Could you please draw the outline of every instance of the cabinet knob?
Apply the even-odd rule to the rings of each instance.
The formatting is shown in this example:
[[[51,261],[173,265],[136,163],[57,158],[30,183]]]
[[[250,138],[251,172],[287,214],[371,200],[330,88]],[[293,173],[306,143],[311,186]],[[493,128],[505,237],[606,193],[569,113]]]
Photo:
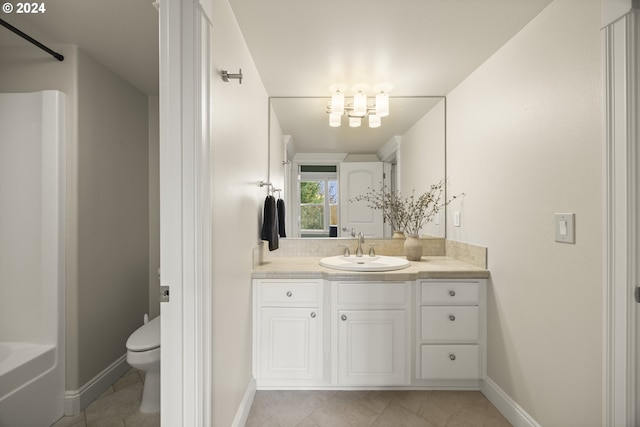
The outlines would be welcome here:
[[[341,320],[345,321],[347,320],[347,316],[343,314],[341,317]]]
[[[310,316],[311,318],[315,318],[316,317],[316,313],[315,312],[311,312]]]
[[[451,321],[455,321],[455,319],[456,319],[454,315],[449,315],[449,320]]]
[[[451,290],[450,289],[449,294],[452,298],[453,297],[456,295],[455,291]]]
[[[449,357],[451,361],[455,361],[456,359],[456,358],[455,354],[450,354]]]
[[[286,296],[288,297],[292,297],[292,293],[291,291],[287,291]]]

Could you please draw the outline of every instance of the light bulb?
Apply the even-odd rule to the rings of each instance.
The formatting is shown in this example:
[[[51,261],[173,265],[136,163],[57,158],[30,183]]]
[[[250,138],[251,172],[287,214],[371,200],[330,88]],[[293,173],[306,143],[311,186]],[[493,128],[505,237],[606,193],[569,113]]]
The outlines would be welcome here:
[[[385,117],[389,115],[389,99],[387,93],[381,92],[376,95],[376,115],[380,117]]]
[[[354,107],[353,114],[357,116],[363,117],[366,115],[367,107],[367,98],[366,94],[360,91],[354,95]]]
[[[381,119],[379,116],[370,114],[369,117],[369,127],[371,128],[375,128],[380,127],[381,123]]]
[[[332,127],[340,127],[342,114],[333,112],[329,115],[329,125]]]
[[[332,113],[343,114],[344,112],[344,95],[338,90],[332,95],[331,102],[331,111]]]
[[[349,126],[352,127],[360,127],[361,125],[361,118],[359,117],[349,117]]]

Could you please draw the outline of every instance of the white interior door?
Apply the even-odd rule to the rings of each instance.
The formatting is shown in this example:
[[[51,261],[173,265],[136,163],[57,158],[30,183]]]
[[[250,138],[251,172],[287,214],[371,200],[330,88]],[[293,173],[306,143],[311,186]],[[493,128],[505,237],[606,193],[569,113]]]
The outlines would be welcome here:
[[[354,162],[354,163],[340,163],[340,198],[340,236],[345,237],[350,236],[353,229],[357,235],[360,231],[367,237],[383,237],[383,218],[382,211],[368,207],[366,201],[350,202],[354,197],[365,194],[373,189],[381,190],[383,179],[383,162]]]

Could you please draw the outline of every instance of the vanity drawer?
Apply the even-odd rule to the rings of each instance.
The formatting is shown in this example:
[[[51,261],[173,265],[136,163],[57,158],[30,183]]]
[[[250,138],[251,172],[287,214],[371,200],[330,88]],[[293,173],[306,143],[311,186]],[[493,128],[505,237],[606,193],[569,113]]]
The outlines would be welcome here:
[[[478,282],[437,282],[423,281],[421,284],[421,302],[424,303],[438,305],[478,305],[480,294],[480,286]]]
[[[361,307],[383,306],[387,307],[392,306],[404,306],[409,304],[411,293],[410,283],[404,282],[342,282],[337,284],[337,303],[340,305],[347,305],[352,308]]]
[[[319,304],[322,300],[322,287],[320,281],[299,281],[294,280],[290,281],[258,281],[260,302],[261,305],[271,305],[275,304],[282,305]]]
[[[479,345],[421,345],[421,379],[476,379],[480,378]]]
[[[479,310],[477,306],[422,306],[420,314],[421,318],[421,339],[425,341],[475,341],[479,339]]]

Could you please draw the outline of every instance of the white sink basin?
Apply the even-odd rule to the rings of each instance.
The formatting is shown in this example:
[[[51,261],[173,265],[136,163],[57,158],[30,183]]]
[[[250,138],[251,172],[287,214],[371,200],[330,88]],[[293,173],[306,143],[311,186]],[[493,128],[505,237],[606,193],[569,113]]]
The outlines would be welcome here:
[[[371,257],[367,255],[359,257],[353,255],[348,257],[340,256],[327,257],[320,260],[320,265],[325,267],[339,270],[356,271],[387,271],[403,269],[410,266],[410,262],[402,258],[386,256],[377,256]]]

